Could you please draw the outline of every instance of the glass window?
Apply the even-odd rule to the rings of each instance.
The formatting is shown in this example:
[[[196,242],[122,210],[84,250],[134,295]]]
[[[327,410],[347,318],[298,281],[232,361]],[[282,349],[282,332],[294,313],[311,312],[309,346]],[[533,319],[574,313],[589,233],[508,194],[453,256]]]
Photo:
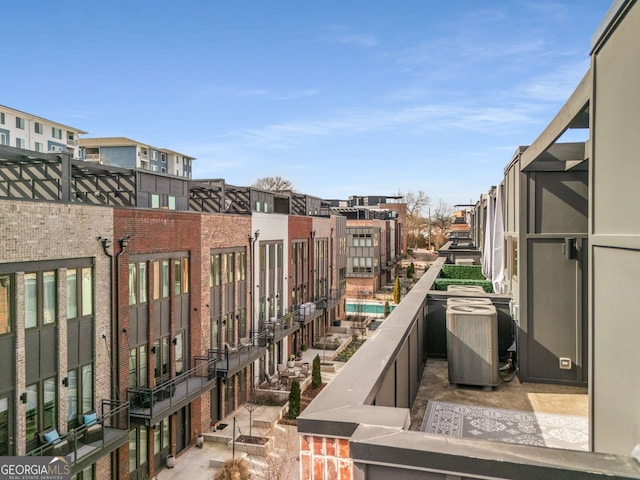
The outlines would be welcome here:
[[[130,350],[129,363],[129,387],[137,387],[137,350],[134,348]]]
[[[170,374],[169,363],[169,338],[165,336],[162,340],[162,376],[165,377]]]
[[[37,297],[37,277],[36,273],[28,273],[24,275],[25,305],[25,328],[37,327],[37,304],[38,306]]]
[[[140,360],[138,382],[139,386],[147,386],[148,382],[148,364],[147,345],[141,345],[139,348],[140,356]]]
[[[139,289],[138,293],[139,295],[139,303],[147,303],[147,283],[146,266],[146,262],[140,262],[138,265]]]
[[[169,298],[169,261],[162,261],[162,298]]]
[[[0,456],[9,456],[10,454],[9,445],[10,431],[10,424],[9,401],[8,397],[0,398]]]
[[[56,288],[55,271],[49,271],[47,272],[43,272],[43,323],[48,324],[55,323],[56,319]]]
[[[67,380],[68,384],[67,389],[67,420],[71,422],[72,421],[77,419],[78,415],[78,392],[77,377],[76,370],[72,370],[67,372]]]
[[[26,387],[27,400],[26,409],[26,424],[27,440],[31,440],[37,437],[39,429],[38,393],[38,384],[33,384]]]
[[[213,281],[212,286],[220,286],[221,279],[220,276],[221,272],[220,267],[220,254],[216,254],[212,256],[212,271]]]
[[[160,200],[159,195],[155,194],[152,194],[151,197],[151,208],[159,208],[160,206]],[[157,170],[157,165],[156,168]]]
[[[130,473],[137,469],[137,429],[133,428],[129,433],[129,469]]]
[[[176,198],[173,196],[169,196],[168,199],[168,209],[171,210],[175,210],[176,208]]]
[[[93,364],[89,364],[82,367],[82,412],[85,413],[91,411],[93,408]]]
[[[2,334],[10,332],[12,323],[11,314],[11,277],[8,275],[0,275],[0,334]]]
[[[43,381],[44,388],[43,403],[44,408],[43,413],[43,425],[45,428],[49,426],[57,426],[56,397],[56,378],[50,378]]]
[[[137,285],[138,281],[137,276],[137,265],[134,263],[129,263],[129,279],[128,283],[129,287],[129,305],[135,305],[137,302]]]
[[[92,272],[92,268],[82,268],[82,315],[85,316],[93,314],[93,293]]]
[[[180,375],[184,370],[184,361],[183,354],[184,356],[183,347],[183,334],[181,333],[175,336],[175,367],[176,375]]]
[[[189,290],[189,259],[187,258],[183,258],[182,261],[182,274],[183,278],[182,283],[183,292],[188,294]]]
[[[35,121],[34,126],[35,133],[40,134],[44,133],[43,132],[43,127],[42,123],[38,122],[36,122]]]
[[[78,307],[77,290],[77,269],[67,269],[67,319],[77,318]]]
[[[155,300],[159,299],[160,295],[160,265],[159,261],[154,261],[152,265],[153,271],[153,299]]]
[[[25,125],[24,118],[18,117],[16,117],[16,128],[20,129],[24,129],[25,127]]]
[[[181,281],[182,277],[181,268],[181,261],[180,259],[176,259],[175,261],[174,259],[174,293],[177,297],[178,296],[182,293],[181,290]]]

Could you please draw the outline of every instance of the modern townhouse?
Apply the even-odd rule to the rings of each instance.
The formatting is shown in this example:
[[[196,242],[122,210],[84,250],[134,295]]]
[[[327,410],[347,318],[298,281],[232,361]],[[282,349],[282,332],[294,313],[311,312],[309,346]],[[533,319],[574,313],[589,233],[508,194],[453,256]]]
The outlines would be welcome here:
[[[79,136],[88,132],[5,106],[0,105],[0,145],[11,146],[41,153],[54,152],[65,152],[75,159],[79,158],[80,153],[79,144]]]
[[[138,169],[115,167],[72,159],[66,154],[37,154],[12,147],[0,147],[0,171],[5,248],[0,259],[2,350],[8,368],[0,380],[0,445],[4,454],[45,455],[54,451],[48,436],[54,428],[63,442],[55,447],[55,454],[75,453],[71,461],[74,478],[144,478],[155,475],[174,456],[193,444],[195,437],[242,406],[256,387],[281,363],[328,330],[330,320],[344,313],[345,217],[329,216],[320,199],[290,192],[276,193],[229,185],[222,180],[193,181]],[[289,280],[296,261],[290,257],[290,224],[304,225],[304,280]]]

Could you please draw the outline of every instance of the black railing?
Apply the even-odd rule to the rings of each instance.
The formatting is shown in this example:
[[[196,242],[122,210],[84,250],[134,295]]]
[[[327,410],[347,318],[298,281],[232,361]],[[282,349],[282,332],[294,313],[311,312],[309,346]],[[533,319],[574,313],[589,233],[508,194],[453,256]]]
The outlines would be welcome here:
[[[129,415],[130,405],[128,401],[110,400],[101,400],[101,414],[97,415],[94,423],[80,425],[61,436],[53,442],[48,442],[28,452],[26,456],[64,456],[70,461],[72,468],[86,458],[91,457],[91,462],[128,442],[128,432],[130,428]]]
[[[221,372],[225,376],[231,375],[234,372],[238,371],[242,368],[258,358],[265,350],[267,339],[267,331],[263,329],[258,335],[254,336],[247,342],[235,345],[224,343],[221,348],[209,349],[207,359],[215,361],[215,368],[217,372]]]
[[[131,405],[131,416],[140,416],[152,418],[182,402],[186,399],[197,395],[207,389],[215,376],[216,364],[216,359],[209,356],[195,356],[196,365],[192,368],[177,376],[152,387],[131,387],[127,389],[127,398]]]

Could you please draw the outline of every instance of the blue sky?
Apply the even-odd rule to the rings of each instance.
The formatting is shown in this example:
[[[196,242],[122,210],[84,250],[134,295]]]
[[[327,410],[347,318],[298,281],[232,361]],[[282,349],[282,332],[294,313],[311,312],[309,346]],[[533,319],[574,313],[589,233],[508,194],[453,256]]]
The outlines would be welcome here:
[[[381,195],[423,190],[436,203],[440,199],[451,205],[476,201],[490,186],[502,181],[503,169],[517,146],[530,144],[553,118],[588,69],[591,37],[611,4],[610,0],[577,0],[343,1],[204,1],[42,1],[22,0],[3,12],[3,73],[0,77],[1,104],[89,131],[89,136],[122,136],[195,156],[194,178],[224,178],[232,185],[249,185],[262,176],[281,176],[291,181],[298,191],[324,198],[346,198],[350,195]]]

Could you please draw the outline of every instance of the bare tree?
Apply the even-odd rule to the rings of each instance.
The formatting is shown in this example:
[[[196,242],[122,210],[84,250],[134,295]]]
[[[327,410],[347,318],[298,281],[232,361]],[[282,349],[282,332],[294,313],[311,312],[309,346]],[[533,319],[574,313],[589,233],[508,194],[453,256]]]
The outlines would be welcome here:
[[[294,190],[291,182],[279,176],[273,177],[263,177],[256,180],[252,186],[252,187],[264,190],[273,191],[279,191]]]
[[[261,480],[286,480],[293,477],[293,470],[296,464],[299,453],[299,438],[295,427],[277,424],[274,428],[272,435],[272,441],[273,447],[270,453],[262,459],[255,461],[254,470],[252,477]]]
[[[423,210],[430,205],[431,199],[421,190],[416,193],[412,192],[403,193],[399,191],[398,195],[403,196],[407,209],[407,238],[408,244],[415,247],[424,246],[425,241],[423,233],[424,228],[427,222],[424,216]]]
[[[451,228],[453,210],[451,206],[446,203],[440,198],[431,216],[432,241],[435,245],[437,249],[445,244],[447,240],[446,237]]]

